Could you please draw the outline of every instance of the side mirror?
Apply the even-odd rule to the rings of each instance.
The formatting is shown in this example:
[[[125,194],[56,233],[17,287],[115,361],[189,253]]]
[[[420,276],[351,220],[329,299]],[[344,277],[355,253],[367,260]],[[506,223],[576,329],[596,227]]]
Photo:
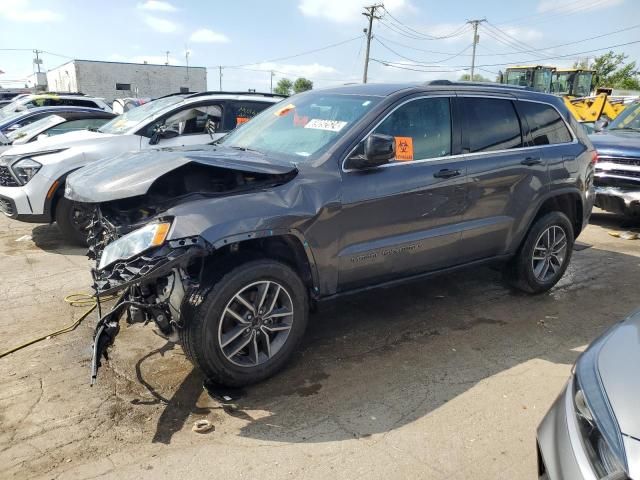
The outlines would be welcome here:
[[[596,132],[600,132],[604,130],[609,125],[609,121],[606,119],[598,119],[594,124],[594,131]]]
[[[149,141],[149,145],[157,145],[161,139],[168,139],[178,137],[180,133],[176,130],[168,128],[164,125],[160,125],[155,128],[153,133]]]
[[[364,154],[354,156],[348,159],[347,164],[347,168],[356,169],[365,169],[374,168],[386,164],[396,156],[396,148],[395,137],[381,134],[371,134],[364,142]]]

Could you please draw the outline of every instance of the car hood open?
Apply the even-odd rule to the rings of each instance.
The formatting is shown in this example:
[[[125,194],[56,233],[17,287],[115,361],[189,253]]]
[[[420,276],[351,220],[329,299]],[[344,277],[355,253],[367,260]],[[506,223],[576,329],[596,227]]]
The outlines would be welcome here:
[[[640,416],[638,412],[638,400],[640,396],[640,377],[637,372],[640,364],[640,310],[616,327],[606,340],[599,354],[598,367],[604,388],[622,433],[640,439]]]
[[[602,132],[590,135],[589,138],[600,155],[624,156],[635,157],[640,156],[640,133],[635,131],[613,130],[606,130]]]
[[[239,150],[213,145],[202,145],[194,147],[185,147],[147,150],[122,154],[104,161],[94,163],[71,174],[66,181],[65,196],[74,201],[88,203],[99,203],[128,198],[146,194],[156,179],[188,163],[194,163],[244,172],[282,175],[296,170],[296,165],[289,162],[281,162],[256,152]]]

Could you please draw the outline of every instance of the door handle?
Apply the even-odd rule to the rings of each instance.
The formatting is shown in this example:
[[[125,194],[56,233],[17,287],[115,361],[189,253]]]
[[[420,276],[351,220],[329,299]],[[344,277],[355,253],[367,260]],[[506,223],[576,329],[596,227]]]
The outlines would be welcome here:
[[[453,177],[458,176],[461,174],[460,170],[450,169],[442,169],[432,175],[436,178],[449,178]]]
[[[542,163],[541,159],[538,157],[527,157],[525,160],[521,161],[521,164],[527,166],[532,166],[537,165]]]

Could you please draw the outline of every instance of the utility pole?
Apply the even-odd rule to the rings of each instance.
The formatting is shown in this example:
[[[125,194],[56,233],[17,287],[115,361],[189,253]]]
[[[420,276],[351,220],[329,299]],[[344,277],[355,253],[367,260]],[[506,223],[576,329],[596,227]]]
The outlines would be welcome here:
[[[368,28],[363,30],[367,35],[367,40],[365,58],[363,78],[363,83],[367,83],[368,68],[370,51],[370,44],[372,37],[372,27],[374,19],[380,19],[381,17],[376,14],[377,9],[384,6],[381,4],[374,4],[364,8],[365,12],[361,13],[369,20]]]
[[[222,91],[222,78],[223,76],[222,69],[224,67],[220,66],[219,66],[219,91]]]
[[[477,31],[480,23],[486,22],[486,19],[482,18],[484,19],[479,19],[467,21],[467,23],[473,25],[473,48],[472,52],[471,71],[470,81],[473,81],[474,79],[475,62],[476,48],[479,38]]]
[[[37,65],[38,74],[39,73],[41,73],[41,69],[40,65],[42,64],[42,60],[39,57],[39,53],[43,53],[42,52],[36,49],[32,51],[35,55],[35,60],[34,58],[33,63]]]
[[[270,93],[273,93],[273,79],[275,75],[274,71],[271,71],[270,74]]]
[[[166,60],[165,65],[169,65],[169,57],[170,51],[166,51],[165,54],[166,52]]]
[[[189,58],[190,52],[188,48],[185,48],[185,53],[186,69],[187,81],[189,81]]]

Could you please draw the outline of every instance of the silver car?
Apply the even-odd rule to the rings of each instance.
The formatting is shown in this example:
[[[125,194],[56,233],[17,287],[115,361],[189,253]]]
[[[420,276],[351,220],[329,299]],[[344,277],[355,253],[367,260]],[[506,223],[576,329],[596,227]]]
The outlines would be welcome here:
[[[614,326],[591,344],[578,360],[565,389],[554,403],[538,428],[537,436],[538,456],[538,474],[540,479],[604,479],[611,480],[640,479],[640,309],[622,322]]]

